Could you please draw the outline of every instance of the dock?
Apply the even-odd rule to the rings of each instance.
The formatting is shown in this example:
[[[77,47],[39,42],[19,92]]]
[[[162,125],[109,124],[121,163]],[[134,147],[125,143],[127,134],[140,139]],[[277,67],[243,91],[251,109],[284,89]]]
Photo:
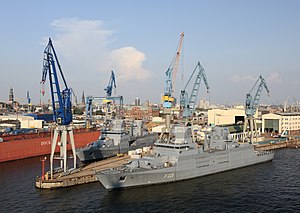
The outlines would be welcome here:
[[[261,150],[273,150],[283,148],[300,148],[300,139],[291,139],[293,140],[288,140],[275,143],[264,144],[260,145],[255,145],[255,148]]]
[[[70,172],[67,174],[62,173],[64,172],[55,173],[53,179],[48,179],[47,174],[43,181],[41,177],[36,177],[35,185],[37,188],[44,189],[52,189],[68,187],[78,185],[85,184],[97,181],[95,175],[95,171],[102,171],[111,168],[115,168],[120,166],[130,160],[130,156],[126,155],[121,157],[117,156],[91,163],[87,165]],[[262,150],[271,150],[283,148],[300,148],[300,139],[292,139],[294,140],[281,141],[281,142],[258,145],[255,145],[255,149]]]
[[[106,159],[89,164],[81,168],[79,168],[68,174],[65,174],[61,172],[59,173],[55,173],[53,179],[44,178],[44,180],[43,181],[41,177],[37,177],[35,182],[35,186],[38,188],[43,189],[53,189],[73,186],[83,184],[94,182],[98,181],[96,180],[95,171],[102,171],[111,168],[115,168],[129,161],[130,160],[130,156],[126,155],[127,156],[118,157],[114,157],[107,159]]]

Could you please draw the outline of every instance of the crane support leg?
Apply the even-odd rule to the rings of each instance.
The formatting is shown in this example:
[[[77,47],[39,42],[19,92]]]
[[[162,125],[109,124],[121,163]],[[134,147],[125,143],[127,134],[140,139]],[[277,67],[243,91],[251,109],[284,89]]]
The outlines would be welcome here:
[[[72,151],[73,157],[73,163],[74,167],[73,167],[75,170],[76,166],[76,155],[75,144],[73,132],[73,128],[71,127],[69,130],[69,134]]]
[[[62,151],[62,155],[60,156],[64,159],[61,159],[62,164],[63,162],[63,167],[62,167],[64,172],[66,172],[67,168],[67,132],[65,128],[63,128],[61,135],[61,146],[60,146]]]
[[[76,169],[76,161],[75,144],[74,139],[73,130],[72,126],[67,125],[63,125],[61,126],[57,126],[54,131],[54,136],[52,142],[51,148],[50,163],[50,171],[51,179],[53,179],[53,163],[54,159],[56,159],[60,160],[60,168],[58,168],[64,172],[67,172],[67,153],[68,135],[69,135],[73,158],[73,169]],[[55,149],[58,144],[60,148],[60,156],[55,158],[54,157]],[[58,139],[60,135],[60,142],[58,142]]]
[[[53,179],[53,161],[54,157],[55,149],[57,143],[58,135],[57,129],[54,130],[54,135],[51,146],[51,150],[50,161],[50,171],[51,179]]]
[[[244,121],[244,125],[243,132],[242,142],[244,142],[247,140],[245,139],[249,137],[249,135],[250,127],[249,129],[250,123],[250,119],[249,117],[245,117]]]
[[[255,138],[256,139],[255,141],[257,144],[258,140],[258,135],[257,124],[254,118],[253,120],[254,124]]]
[[[258,140],[258,136],[257,125],[255,119],[256,118],[250,117],[245,117],[243,132],[243,136],[242,141],[245,142],[246,138],[249,138],[251,143],[253,142],[254,137],[255,135],[255,142],[259,141]]]
[[[253,141],[253,123],[254,121],[252,116],[250,119],[250,143],[254,142]]]
[[[163,111],[163,113],[165,116],[166,132],[165,130],[166,133],[170,133],[171,116],[171,108],[164,108]]]

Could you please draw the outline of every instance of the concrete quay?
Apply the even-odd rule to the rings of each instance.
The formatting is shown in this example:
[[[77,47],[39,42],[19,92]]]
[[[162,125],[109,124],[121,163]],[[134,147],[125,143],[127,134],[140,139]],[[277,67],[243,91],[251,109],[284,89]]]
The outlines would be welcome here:
[[[129,161],[130,157],[131,156],[127,156],[117,157],[118,156],[95,162],[81,168],[75,170],[69,174],[65,175],[62,173],[55,173],[53,179],[49,179],[46,177],[43,181],[41,177],[37,177],[35,182],[35,186],[38,188],[43,189],[53,189],[67,187],[72,186],[89,183],[97,181],[95,175],[95,171],[101,171],[110,168],[114,168],[119,166]]]
[[[264,144],[260,145],[255,145],[255,148],[261,150],[271,150],[283,148],[300,148],[300,139],[291,139],[293,140],[288,140],[275,143]]]

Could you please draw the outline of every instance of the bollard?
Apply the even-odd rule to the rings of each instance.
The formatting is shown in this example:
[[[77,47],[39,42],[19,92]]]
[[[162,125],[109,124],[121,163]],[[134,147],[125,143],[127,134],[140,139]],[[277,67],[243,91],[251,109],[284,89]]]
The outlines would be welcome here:
[[[47,158],[48,157],[45,157],[40,159],[42,163],[42,174],[41,178],[42,176],[42,180],[43,182],[45,178],[44,173],[45,173],[44,170],[45,169],[44,166],[45,162]]]

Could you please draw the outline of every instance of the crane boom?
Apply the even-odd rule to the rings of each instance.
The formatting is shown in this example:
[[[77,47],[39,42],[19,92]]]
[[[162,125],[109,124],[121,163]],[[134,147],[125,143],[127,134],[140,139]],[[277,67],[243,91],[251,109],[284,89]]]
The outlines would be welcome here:
[[[27,93],[27,101],[29,105],[31,102],[31,100],[30,95],[28,90]]]
[[[194,84],[190,98],[189,102],[190,106],[190,107],[194,112],[195,108],[195,104],[198,96],[199,90],[201,79],[203,79],[207,89],[208,92],[209,88],[208,83],[206,76],[204,68],[201,65],[199,61],[195,69],[198,67],[199,69],[199,73],[198,71],[197,77]]]
[[[109,80],[108,86],[104,89],[106,91],[106,95],[107,97],[111,97],[112,93],[112,89],[115,88],[116,88],[116,84],[115,75],[113,71],[111,71],[111,76]]]
[[[207,93],[209,89],[209,87],[207,79],[204,68],[201,66],[200,62],[198,62],[189,79],[183,90],[181,91],[180,100],[181,107],[183,108],[183,117],[190,117],[192,113],[195,109],[195,104],[198,96],[200,85],[201,79],[203,79],[207,89]],[[192,90],[190,97],[189,99],[187,94],[186,90],[195,73],[198,67],[198,70],[194,84]]]
[[[263,89],[264,87],[269,95],[269,90],[265,80],[262,76],[260,76],[252,88],[249,93],[246,94],[246,110],[245,112],[248,117],[254,115],[258,107],[261,95]],[[258,87],[255,95],[254,98],[252,98],[251,93],[257,84],[259,81],[259,85]]]
[[[184,32],[182,32],[180,36],[180,39],[177,50],[174,63],[173,67],[172,80],[172,86],[173,92],[174,92],[176,80],[177,72],[179,64],[179,60],[181,55],[181,51],[183,42]]]
[[[43,68],[42,79],[41,83],[44,85],[46,81],[47,75],[49,72],[49,77],[51,94],[53,111],[53,117],[55,122],[60,125],[67,125],[72,122],[71,101],[71,92],[72,94],[71,88],[68,88],[66,81],[64,76],[56,53],[51,39],[49,37],[49,41],[44,51]],[[62,91],[60,87],[58,75],[59,73],[65,87]],[[56,64],[58,68],[59,72],[57,74]]]
[[[165,81],[164,94],[162,99],[163,101],[163,107],[166,108],[171,108],[174,101],[173,92],[174,94],[174,86],[176,79],[176,75],[179,63],[180,55],[183,41],[184,33],[183,31],[180,36],[179,44],[177,49],[175,58],[172,61],[169,67],[165,73]]]

